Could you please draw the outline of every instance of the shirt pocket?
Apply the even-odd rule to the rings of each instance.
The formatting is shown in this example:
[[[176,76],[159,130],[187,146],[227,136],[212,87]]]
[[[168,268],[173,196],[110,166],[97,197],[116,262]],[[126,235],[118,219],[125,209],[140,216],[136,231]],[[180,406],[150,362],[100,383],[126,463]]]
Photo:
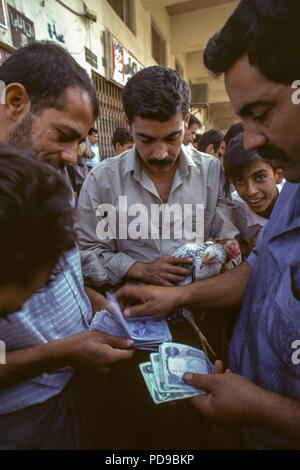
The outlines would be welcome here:
[[[297,367],[298,371],[297,375],[300,375],[300,371],[299,366],[293,365],[292,358],[293,350],[292,345],[295,340],[300,340],[300,301],[295,297],[293,289],[293,277],[291,267],[288,265],[281,275],[280,281],[274,295],[273,308],[270,309],[267,324],[267,333],[272,346],[280,361],[283,361],[289,368]]]

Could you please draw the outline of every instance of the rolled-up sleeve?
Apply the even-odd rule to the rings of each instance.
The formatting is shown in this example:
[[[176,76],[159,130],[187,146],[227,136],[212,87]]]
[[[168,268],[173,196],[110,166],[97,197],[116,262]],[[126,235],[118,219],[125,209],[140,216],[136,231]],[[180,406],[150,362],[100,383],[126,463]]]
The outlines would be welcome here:
[[[126,273],[135,262],[135,260],[126,254],[118,251],[116,240],[111,238],[103,239],[97,236],[97,225],[101,219],[97,214],[97,209],[103,202],[97,188],[94,174],[90,173],[86,179],[80,194],[77,211],[77,219],[75,225],[77,233],[81,256],[83,275],[86,283],[99,287],[105,285],[115,285],[121,282]]]

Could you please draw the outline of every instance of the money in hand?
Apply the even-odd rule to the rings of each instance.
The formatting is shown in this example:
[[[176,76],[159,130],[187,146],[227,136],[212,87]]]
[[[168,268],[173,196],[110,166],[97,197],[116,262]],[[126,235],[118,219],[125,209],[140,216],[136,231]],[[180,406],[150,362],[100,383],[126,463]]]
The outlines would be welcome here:
[[[141,371],[153,401],[157,404],[169,401],[192,397],[206,392],[190,386],[184,382],[183,378],[184,372],[190,372],[207,374],[213,372],[213,366],[204,352],[196,348],[186,345],[175,343],[166,342],[159,346],[159,353],[150,353],[150,362],[143,363],[139,365]]]
[[[130,337],[134,340],[134,348],[139,349],[157,351],[160,344],[165,341],[169,341],[172,339],[168,324],[164,317],[150,316],[141,317],[129,319],[125,319],[118,303],[113,294],[107,292],[107,298],[111,303],[114,313],[113,315],[105,310],[97,312],[92,321],[90,326],[90,330],[101,331],[112,335]]]

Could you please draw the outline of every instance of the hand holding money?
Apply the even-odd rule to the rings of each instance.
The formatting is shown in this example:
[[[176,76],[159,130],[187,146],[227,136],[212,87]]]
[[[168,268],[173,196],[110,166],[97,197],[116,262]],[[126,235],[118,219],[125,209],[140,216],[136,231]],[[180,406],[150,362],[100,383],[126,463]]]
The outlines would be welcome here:
[[[190,372],[204,374],[211,374],[213,371],[213,366],[203,351],[186,345],[166,342],[159,346],[159,353],[154,353],[150,354],[150,361],[140,364],[139,366],[153,401],[157,404],[180,399],[193,397],[200,394],[204,394],[205,392],[186,383],[183,378],[184,372]]]

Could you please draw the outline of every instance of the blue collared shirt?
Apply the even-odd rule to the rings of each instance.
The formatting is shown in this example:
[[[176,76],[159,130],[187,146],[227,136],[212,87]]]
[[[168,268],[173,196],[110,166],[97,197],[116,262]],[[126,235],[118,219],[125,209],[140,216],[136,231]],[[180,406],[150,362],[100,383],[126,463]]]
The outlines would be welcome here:
[[[92,309],[88,298],[85,294],[81,270],[81,264],[79,251],[77,247],[66,255],[66,262],[64,266],[64,270],[49,287],[45,287],[33,295],[25,304],[22,310],[0,320],[0,339],[5,342],[7,351],[23,349],[43,344],[77,334],[83,331],[87,331],[92,318]],[[61,392],[73,374],[72,368],[68,367],[49,373],[45,373],[0,392],[0,415],[22,409],[35,404],[42,403]]]
[[[248,378],[261,387],[286,397],[300,400],[300,364],[294,364],[292,358],[294,351],[292,345],[295,340],[300,340],[300,184],[286,183],[274,207],[271,218],[260,235],[256,249],[249,255],[248,262],[252,268],[248,283],[242,309],[232,337],[229,355],[229,367],[234,371]],[[252,427],[245,430],[249,446],[259,449],[293,448],[293,444],[266,430]]]

